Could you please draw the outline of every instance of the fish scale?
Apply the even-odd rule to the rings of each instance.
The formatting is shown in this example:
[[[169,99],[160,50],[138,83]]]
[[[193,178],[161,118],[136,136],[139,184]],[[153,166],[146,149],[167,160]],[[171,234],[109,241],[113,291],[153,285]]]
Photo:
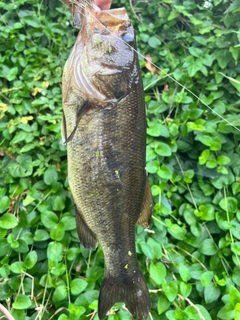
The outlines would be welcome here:
[[[91,9],[86,9],[82,28],[72,52],[64,68],[63,79],[63,137],[67,144],[68,162],[68,178],[76,209],[77,230],[80,240],[86,248],[95,248],[99,240],[104,254],[106,267],[104,279],[100,289],[99,305],[98,312],[100,320],[104,319],[107,312],[115,302],[123,301],[131,313],[139,319],[146,319],[150,309],[150,299],[148,290],[137,260],[135,245],[135,224],[141,217],[141,224],[148,224],[151,213],[151,200],[150,189],[146,181],[145,161],[146,139],[146,120],[143,89],[137,54],[131,48],[108,33],[99,25],[99,21],[103,20],[105,24],[109,23],[113,31],[116,23],[116,34],[121,37],[133,41],[134,33],[125,9],[110,10],[111,14],[102,12],[97,23],[95,17],[98,13]],[[101,45],[101,54],[96,52],[98,45]],[[107,52],[107,61],[104,53]],[[77,59],[72,58],[77,54]]]

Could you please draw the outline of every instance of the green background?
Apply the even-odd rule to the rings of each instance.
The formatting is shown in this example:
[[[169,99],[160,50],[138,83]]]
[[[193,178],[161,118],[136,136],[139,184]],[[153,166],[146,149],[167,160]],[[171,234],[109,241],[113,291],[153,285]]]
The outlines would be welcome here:
[[[240,130],[240,67],[239,63],[240,39],[240,1],[218,0],[211,1],[195,0],[182,1],[172,0],[140,2],[114,1],[115,7],[126,6],[135,28],[139,52],[144,56],[148,53],[152,60],[162,71],[146,68],[146,62],[140,56],[145,93],[147,112],[147,164],[154,202],[152,224],[146,232],[140,225],[136,229],[136,243],[139,260],[150,290],[152,305],[150,319],[212,320],[219,319],[240,320],[240,158],[239,154]],[[67,179],[66,149],[61,140],[60,126],[62,113],[61,98],[61,77],[64,64],[79,31],[72,26],[71,14],[60,1],[17,0],[8,2],[0,1],[0,220],[0,300],[17,320],[50,319],[98,319],[96,314],[99,289],[104,274],[104,258],[100,248],[93,252],[84,249],[79,243],[76,231],[73,203]],[[120,302],[110,311],[109,320],[132,319]]]

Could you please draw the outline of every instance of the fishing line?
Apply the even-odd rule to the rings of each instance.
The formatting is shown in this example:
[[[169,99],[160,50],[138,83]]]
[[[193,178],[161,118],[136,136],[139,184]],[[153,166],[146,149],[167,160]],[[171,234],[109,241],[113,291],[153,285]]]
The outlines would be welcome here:
[[[167,77],[169,78],[185,90],[193,96],[200,102],[209,109],[212,113],[216,115],[225,122],[227,123],[234,128],[240,133],[240,129],[238,128],[229,121],[219,114],[212,108],[193,92],[178,81],[171,76],[170,74],[166,72],[154,63],[149,59],[145,57],[137,50],[132,47],[125,41],[121,38],[114,34],[103,24],[90,12],[88,13],[91,14],[95,20],[99,22],[105,29],[107,31],[115,37],[125,44],[135,52],[141,57],[148,62],[162,73]],[[75,0],[69,2],[76,5],[76,7],[80,6],[83,10],[87,5],[93,9],[96,10],[96,6],[98,8],[96,5],[92,5],[88,0],[80,0],[80,3]],[[85,2],[83,6],[81,6],[81,2]],[[110,15],[110,13],[106,11],[105,12]]]

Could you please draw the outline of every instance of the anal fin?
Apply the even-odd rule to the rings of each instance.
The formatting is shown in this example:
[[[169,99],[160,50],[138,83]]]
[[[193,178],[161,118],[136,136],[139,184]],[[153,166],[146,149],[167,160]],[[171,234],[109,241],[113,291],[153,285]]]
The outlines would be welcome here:
[[[150,224],[150,220],[152,215],[152,197],[150,185],[148,179],[146,181],[144,194],[142,204],[141,212],[137,222],[139,224],[146,228]]]
[[[96,249],[98,241],[97,240],[96,234],[91,230],[87,224],[83,215],[81,211],[77,206],[75,203],[76,215],[76,221],[77,231],[80,241],[86,249]]]

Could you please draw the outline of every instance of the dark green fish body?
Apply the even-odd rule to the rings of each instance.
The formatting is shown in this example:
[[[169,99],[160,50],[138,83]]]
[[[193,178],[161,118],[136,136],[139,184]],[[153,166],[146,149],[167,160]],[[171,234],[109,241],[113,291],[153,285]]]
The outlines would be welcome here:
[[[73,50],[64,68],[63,81],[63,137],[67,144],[69,181],[76,208],[76,218],[79,237],[84,246],[88,248],[96,248],[98,240],[101,245],[105,256],[106,272],[100,291],[99,304],[99,318],[103,320],[107,312],[115,302],[124,302],[131,313],[139,319],[146,319],[150,309],[150,302],[149,293],[142,273],[138,264],[135,247],[135,225],[138,220],[143,207],[143,199],[150,190],[146,181],[145,160],[146,126],[143,90],[137,54],[125,42],[134,47],[135,43],[134,32],[124,8],[103,12],[88,9],[91,14],[86,10],[85,21]],[[142,223],[147,225],[151,208],[151,199],[147,211],[141,215]],[[111,32],[106,30],[105,25]]]

